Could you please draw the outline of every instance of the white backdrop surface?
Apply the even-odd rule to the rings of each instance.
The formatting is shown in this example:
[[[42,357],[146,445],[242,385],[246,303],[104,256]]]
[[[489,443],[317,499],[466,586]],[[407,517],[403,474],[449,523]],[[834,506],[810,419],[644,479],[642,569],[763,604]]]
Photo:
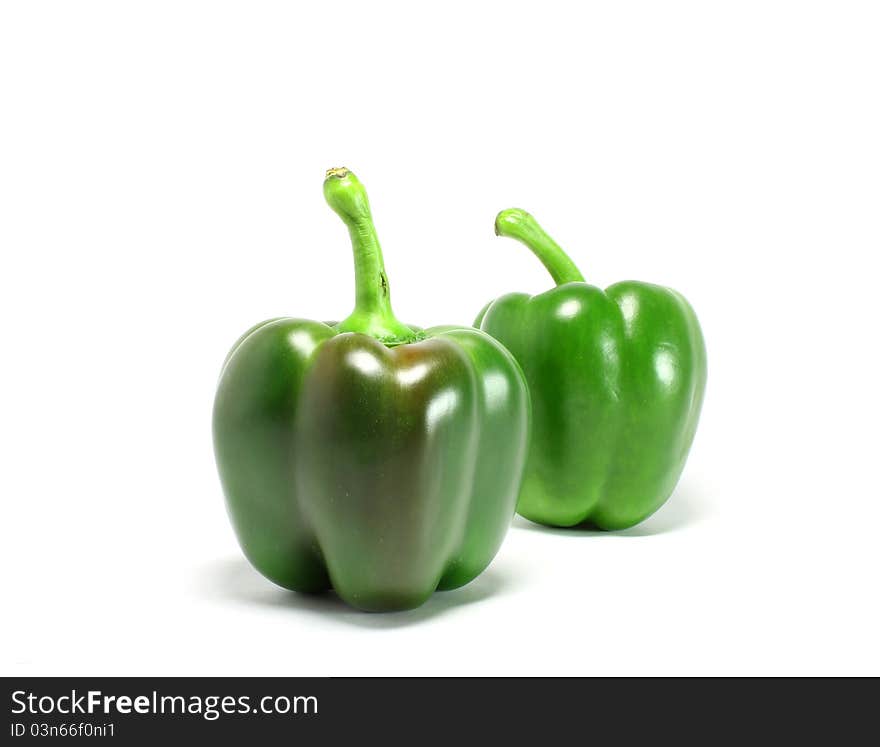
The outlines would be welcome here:
[[[378,3],[162,2],[4,3],[0,12],[0,313],[3,344],[0,430],[4,612],[0,659],[4,674],[878,674],[878,339],[877,282],[880,247],[880,8],[869,2],[621,3]],[[408,613],[366,616],[331,597],[304,597],[274,588],[244,563],[226,517],[211,450],[210,413],[219,365],[232,341],[253,322],[280,315],[338,319],[352,307],[353,279],[347,233],[321,197],[325,167],[351,167],[369,188],[398,316],[415,324],[469,323],[488,300],[510,290],[541,292],[551,280],[524,247],[492,236],[494,214],[514,204],[533,212],[598,286],[633,278],[669,285],[687,295],[701,319],[709,352],[709,381],[702,422],[680,485],[667,506],[638,528],[613,534],[545,530],[517,518],[495,562],[480,579]]]

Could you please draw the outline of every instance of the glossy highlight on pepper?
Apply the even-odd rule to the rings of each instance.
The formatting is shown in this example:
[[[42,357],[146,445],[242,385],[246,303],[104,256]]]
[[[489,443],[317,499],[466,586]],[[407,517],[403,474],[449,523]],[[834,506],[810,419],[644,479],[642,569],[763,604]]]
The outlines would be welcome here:
[[[705,344],[696,315],[684,297],[671,289],[635,281],[620,282],[604,290],[586,284],[577,266],[530,214],[518,208],[499,212],[495,224],[496,234],[520,240],[538,257],[556,282],[556,287],[534,297],[519,293],[508,294],[485,306],[474,324],[503,343],[523,367],[530,389],[533,411],[531,445],[517,511],[531,521],[556,526],[588,525],[607,530],[629,528],[653,514],[671,495],[684,467],[695,434],[704,395],[707,373]]]
[[[215,454],[228,511],[244,554],[259,572],[282,587],[307,593],[333,588],[348,603],[364,610],[385,611],[418,607],[436,590],[463,586],[482,572],[496,554],[513,516],[527,451],[529,398],[522,372],[510,354],[490,336],[471,328],[439,327],[425,330],[400,322],[392,311],[388,279],[365,188],[347,168],[329,169],[324,184],[325,199],[349,230],[355,263],[356,301],[352,314],[335,324],[291,318],[272,319],[250,328],[232,348],[223,367],[215,400],[213,422]]]

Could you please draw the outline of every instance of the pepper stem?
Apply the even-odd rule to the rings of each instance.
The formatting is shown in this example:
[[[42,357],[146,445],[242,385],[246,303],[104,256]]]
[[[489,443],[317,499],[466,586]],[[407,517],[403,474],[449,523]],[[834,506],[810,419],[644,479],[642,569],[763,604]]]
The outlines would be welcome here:
[[[373,222],[366,190],[354,174],[345,167],[328,169],[324,183],[324,194],[329,205],[340,217],[348,228],[351,238],[355,268],[356,301],[354,311],[334,328],[341,332],[356,332],[371,336],[386,344],[393,345],[411,341],[417,338],[417,333],[397,320],[391,308],[389,283],[385,271],[381,249]]]
[[[511,208],[500,212],[495,219],[495,235],[513,238],[521,242],[533,252],[549,272],[557,285],[573,282],[584,282],[584,278],[577,267],[560,246],[547,234],[530,214],[521,209]]]

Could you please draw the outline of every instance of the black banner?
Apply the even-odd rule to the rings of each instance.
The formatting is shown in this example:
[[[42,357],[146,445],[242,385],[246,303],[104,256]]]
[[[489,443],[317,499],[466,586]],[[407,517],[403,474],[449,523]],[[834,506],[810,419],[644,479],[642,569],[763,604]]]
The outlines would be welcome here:
[[[8,719],[4,734],[4,743],[73,739],[122,744],[154,744],[161,739],[256,739],[265,738],[306,739],[351,738],[371,744],[434,740],[440,735],[470,742],[486,730],[494,737],[536,738],[540,744],[570,735],[585,739],[596,732],[626,737],[696,737],[709,744],[721,738],[790,739],[798,732],[839,743],[845,737],[867,736],[877,730],[866,722],[877,703],[877,681],[754,680],[498,679],[145,678],[4,678]]]

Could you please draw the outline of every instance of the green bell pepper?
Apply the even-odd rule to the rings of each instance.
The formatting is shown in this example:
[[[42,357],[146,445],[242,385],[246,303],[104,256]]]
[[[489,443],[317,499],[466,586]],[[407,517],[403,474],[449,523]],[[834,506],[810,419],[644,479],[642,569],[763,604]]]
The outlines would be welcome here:
[[[475,329],[446,327],[423,330],[400,323],[391,310],[389,285],[365,190],[348,169],[330,169],[324,184],[325,198],[349,229],[355,258],[356,300],[354,312],[339,324],[288,318],[269,320],[252,328],[235,344],[222,369],[213,412],[215,454],[230,517],[244,553],[254,567],[273,582],[292,591],[316,592],[332,587],[347,603],[365,610],[397,610],[419,606],[437,589],[451,589],[468,583],[484,570],[496,553],[512,519],[527,452],[530,401],[522,373],[511,355],[491,337]]]
[[[526,519],[552,526],[588,525],[607,530],[631,527],[654,513],[669,498],[681,474],[697,428],[707,377],[705,345],[698,321],[688,302],[676,291],[647,283],[621,282],[603,290],[586,284],[576,265],[527,212],[511,208],[496,216],[495,233],[520,240],[540,259],[558,286],[533,298],[522,293],[505,295],[485,307],[474,324],[504,344],[522,366],[529,384],[533,411],[531,444],[517,510]]]

